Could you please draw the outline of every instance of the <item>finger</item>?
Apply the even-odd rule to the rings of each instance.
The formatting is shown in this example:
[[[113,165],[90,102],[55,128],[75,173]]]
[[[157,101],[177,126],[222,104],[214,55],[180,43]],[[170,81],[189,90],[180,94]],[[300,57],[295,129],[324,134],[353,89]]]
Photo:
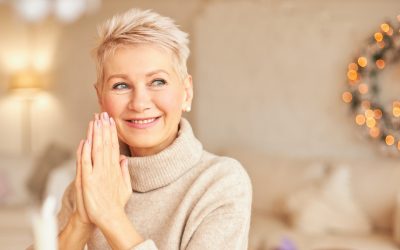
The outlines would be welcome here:
[[[89,177],[92,172],[93,168],[92,159],[91,157],[92,153],[92,148],[91,144],[89,140],[85,140],[84,145],[83,143],[82,156],[81,154],[82,160],[81,162],[82,166],[82,179],[84,182],[86,178]]]
[[[93,138],[93,126],[94,122],[92,121],[90,121],[89,124],[87,132],[87,137],[86,139],[90,142],[88,143],[92,144]]]
[[[99,120],[99,115],[100,114],[96,113],[94,115],[95,120]]]
[[[91,155],[93,166],[95,168],[98,166],[102,166],[103,164],[103,149],[102,130],[102,124],[100,120],[95,120],[93,127],[93,141]]]
[[[104,151],[103,157],[104,165],[107,166],[112,166],[111,161],[112,150],[111,139],[110,124],[110,120],[109,116],[107,112],[103,112],[101,115],[102,128],[103,148],[103,153]]]
[[[123,159],[123,161],[121,163],[121,171],[123,178],[125,184],[127,188],[129,188],[131,191],[131,181],[128,166],[128,159]]]
[[[85,140],[81,140],[79,144],[78,148],[76,152],[76,170],[75,185],[77,189],[81,189],[81,167],[82,169],[81,162],[81,157],[84,141]]]
[[[111,155],[111,160],[113,164],[113,165],[117,165],[120,161],[119,146],[117,131],[115,122],[113,118],[111,116],[110,121],[111,139],[112,152]]]

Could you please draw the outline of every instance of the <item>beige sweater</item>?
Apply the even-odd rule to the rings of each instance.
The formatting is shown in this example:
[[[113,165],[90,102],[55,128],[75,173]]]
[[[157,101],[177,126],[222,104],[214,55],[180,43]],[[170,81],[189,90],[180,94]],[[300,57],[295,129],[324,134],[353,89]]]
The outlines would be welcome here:
[[[188,249],[230,249],[247,249],[251,209],[252,190],[250,180],[246,172],[238,161],[230,158],[217,156],[204,151],[200,142],[195,138],[188,122],[182,119],[178,136],[173,144],[158,154],[146,157],[129,157],[129,167],[132,183],[132,195],[126,206],[125,211],[139,233],[146,240],[131,249],[138,250],[164,249],[169,250]],[[65,192],[62,207],[58,216],[60,229],[65,226],[74,208],[74,190],[71,185]],[[88,243],[88,249],[111,249],[100,230],[96,228]]]

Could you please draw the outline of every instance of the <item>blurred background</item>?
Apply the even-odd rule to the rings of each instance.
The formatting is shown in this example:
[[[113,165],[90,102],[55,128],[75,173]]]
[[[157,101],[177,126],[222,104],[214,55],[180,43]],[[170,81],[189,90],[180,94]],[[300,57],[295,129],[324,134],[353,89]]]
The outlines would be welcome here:
[[[400,1],[395,0],[162,0],[51,0],[0,0],[0,139],[0,249],[20,249],[33,241],[27,212],[33,200],[42,200],[48,193],[60,197],[64,188],[74,177],[73,155],[79,140],[85,136],[86,127],[94,112],[99,112],[94,86],[96,69],[90,53],[95,44],[96,26],[108,17],[133,7],[153,10],[176,20],[182,29],[190,34],[190,49],[189,70],[194,79],[195,95],[192,111],[187,115],[197,136],[208,151],[235,157],[241,161],[252,179],[254,188],[254,214],[250,239],[250,249],[280,249],[291,244],[299,249],[397,249],[400,229],[396,227],[398,186],[400,182],[400,167],[397,152],[397,141],[389,144],[385,138],[375,139],[360,125],[356,125],[354,113],[343,94],[348,89],[350,63],[355,61],[377,31],[383,33],[381,24],[391,22],[395,34],[399,33],[397,17],[400,13]],[[400,94],[400,65],[394,59],[378,76],[382,106],[390,105]],[[313,209],[316,203],[325,205],[323,210]]]

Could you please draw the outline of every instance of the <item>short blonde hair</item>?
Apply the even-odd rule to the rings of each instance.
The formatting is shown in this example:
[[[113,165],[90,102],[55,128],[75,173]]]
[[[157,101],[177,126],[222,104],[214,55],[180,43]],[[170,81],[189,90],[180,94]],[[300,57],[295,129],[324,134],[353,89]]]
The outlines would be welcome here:
[[[111,18],[98,27],[98,44],[94,49],[94,54],[96,62],[97,76],[97,80],[96,84],[98,88],[102,89],[104,80],[104,62],[108,56],[113,54],[118,47],[126,45],[133,45],[148,44],[158,46],[172,53],[176,71],[182,80],[188,75],[187,68],[187,62],[190,52],[188,46],[189,42],[188,38],[188,34],[179,29],[171,18],[162,16],[150,10],[130,9],[124,13],[116,15]]]

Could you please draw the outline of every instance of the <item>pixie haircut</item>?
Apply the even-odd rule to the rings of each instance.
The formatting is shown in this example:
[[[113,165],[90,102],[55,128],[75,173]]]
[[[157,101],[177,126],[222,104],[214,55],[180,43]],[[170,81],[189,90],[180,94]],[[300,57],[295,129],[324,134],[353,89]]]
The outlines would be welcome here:
[[[102,90],[104,81],[104,63],[108,56],[113,55],[118,47],[122,46],[137,45],[154,45],[171,53],[175,69],[179,77],[183,79],[188,75],[186,63],[190,53],[188,46],[189,42],[188,38],[188,34],[179,29],[175,22],[170,18],[162,16],[150,10],[131,9],[122,14],[116,15],[111,18],[98,27],[98,44],[94,49],[94,55],[96,63],[97,75],[97,79],[96,86]]]

